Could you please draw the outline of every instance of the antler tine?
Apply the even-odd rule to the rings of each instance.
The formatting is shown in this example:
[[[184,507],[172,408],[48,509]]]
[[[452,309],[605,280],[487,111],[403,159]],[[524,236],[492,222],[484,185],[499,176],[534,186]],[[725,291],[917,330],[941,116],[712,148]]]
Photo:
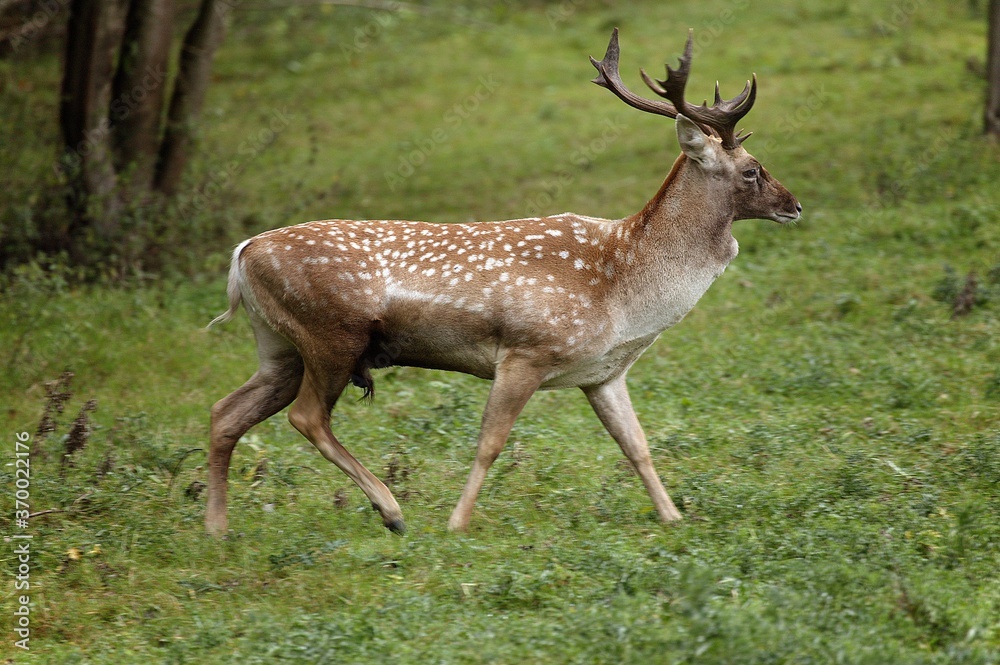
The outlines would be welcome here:
[[[740,145],[750,134],[741,137],[734,135],[735,126],[751,109],[756,97],[756,75],[754,74],[741,93],[730,100],[724,100],[721,95],[718,81],[716,82],[714,104],[709,108],[706,102],[699,106],[692,106],[684,100],[684,91],[690,70],[693,47],[693,31],[689,31],[684,53],[680,60],[680,67],[676,70],[667,65],[667,78],[663,80],[655,80],[642,72],[643,79],[653,92],[669,100],[679,112],[697,123],[709,133],[714,133],[722,140],[723,148],[732,149]]]
[[[679,60],[679,68],[675,70],[667,63],[666,68],[667,77],[663,80],[653,79],[643,70],[639,72],[647,86],[656,94],[667,99],[683,112],[683,107],[687,105],[684,99],[684,93],[690,71],[693,48],[693,30],[689,30],[688,37],[683,55]]]
[[[622,82],[619,71],[619,58],[618,27],[613,30],[605,56],[600,62],[590,56],[591,63],[598,70],[599,74],[592,82],[609,90],[627,104],[637,109],[647,112],[672,118],[676,118],[678,111],[673,104],[646,99],[631,92]]]
[[[693,49],[693,29],[689,29],[688,36],[683,54],[679,60],[679,68],[675,70],[666,64],[667,79],[663,80],[652,79],[644,71],[640,70],[644,82],[657,94],[669,99],[676,104],[675,99],[667,96],[671,95],[683,101],[683,94],[690,71]]]
[[[736,125],[750,110],[755,102],[757,86],[755,73],[751,80],[747,82],[742,92],[731,100],[722,100],[717,82],[716,87],[715,102],[711,108],[707,108],[703,104],[697,112],[711,114],[719,117],[720,126],[716,127],[723,142],[723,146],[730,149],[742,144],[753,132],[740,136],[743,131],[733,135]]]

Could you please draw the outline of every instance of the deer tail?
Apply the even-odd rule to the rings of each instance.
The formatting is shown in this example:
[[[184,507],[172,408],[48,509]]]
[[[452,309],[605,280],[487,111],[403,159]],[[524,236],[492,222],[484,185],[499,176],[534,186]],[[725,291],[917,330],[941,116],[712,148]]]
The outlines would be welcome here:
[[[240,284],[242,278],[240,264],[240,253],[251,240],[245,240],[236,247],[233,253],[232,257],[227,286],[227,292],[229,305],[226,311],[211,321],[207,327],[210,328],[216,324],[228,322],[235,314],[238,309],[242,299]]]

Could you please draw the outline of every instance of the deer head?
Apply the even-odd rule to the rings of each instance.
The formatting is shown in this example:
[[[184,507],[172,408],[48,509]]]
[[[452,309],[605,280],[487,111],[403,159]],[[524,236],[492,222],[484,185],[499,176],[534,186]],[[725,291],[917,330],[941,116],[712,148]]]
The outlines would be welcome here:
[[[622,82],[619,72],[619,56],[618,29],[614,28],[603,60],[590,59],[599,74],[592,82],[609,90],[630,106],[642,111],[675,119],[678,140],[684,155],[697,166],[712,200],[731,207],[731,219],[769,219],[783,224],[799,218],[802,208],[794,196],[770,174],[741,144],[752,135],[736,131],[736,125],[750,110],[755,100],[757,88],[755,74],[740,94],[730,100],[723,100],[716,82],[714,103],[710,108],[706,102],[697,107],[685,102],[684,93],[690,71],[693,41],[690,30],[679,68],[675,70],[667,65],[667,79],[657,81],[640,69],[643,80],[652,91],[669,101],[650,100],[631,92]]]

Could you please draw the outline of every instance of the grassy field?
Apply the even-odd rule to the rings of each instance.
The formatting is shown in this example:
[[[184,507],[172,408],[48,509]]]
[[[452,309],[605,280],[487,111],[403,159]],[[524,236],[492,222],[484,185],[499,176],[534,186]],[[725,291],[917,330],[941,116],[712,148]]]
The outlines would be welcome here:
[[[1000,148],[980,136],[985,21],[975,2],[744,2],[501,4],[381,12],[329,6],[239,11],[216,65],[202,129],[201,156],[191,170],[191,258],[183,269],[159,279],[138,274],[125,285],[81,286],[71,270],[24,267],[0,292],[0,382],[3,455],[12,460],[18,431],[32,433],[31,522],[25,531],[14,527],[14,463],[3,466],[2,533],[30,533],[31,656],[13,646],[17,541],[5,537],[1,661],[52,663],[999,663],[1000,646]],[[230,538],[213,541],[202,530],[209,407],[253,373],[256,358],[246,317],[207,332],[202,327],[225,306],[224,272],[231,243],[248,234],[309,219],[398,217],[453,222],[565,211],[613,217],[637,211],[655,192],[678,151],[671,122],[634,111],[589,82],[613,26],[621,27],[623,77],[638,90],[638,66],[656,74],[679,54],[688,26],[698,38],[690,97],[708,96],[716,77],[730,96],[754,70],[761,84],[746,146],[803,202],[806,216],[792,228],[753,220],[736,225],[741,254],[683,323],[666,333],[629,373],[633,397],[666,487],[687,518],[680,525],[659,525],[644,490],[578,390],[535,395],[489,476],[466,535],[444,529],[472,460],[487,383],[466,376],[397,368],[377,375],[378,397],[370,406],[352,388],[334,411],[334,429],[350,451],[393,487],[410,529],[402,538],[387,532],[360,492],[277,415],[248,434],[235,453],[230,490]],[[55,151],[58,56],[44,51],[0,63],[5,219],[31,214],[35,184],[49,172]],[[50,435],[37,435],[49,381],[75,373]],[[225,219],[232,237],[205,238],[196,221],[213,215]],[[70,431],[86,401],[95,400],[88,437]],[[977,281],[968,314],[952,316],[972,271]],[[63,463],[66,444],[86,444]]]

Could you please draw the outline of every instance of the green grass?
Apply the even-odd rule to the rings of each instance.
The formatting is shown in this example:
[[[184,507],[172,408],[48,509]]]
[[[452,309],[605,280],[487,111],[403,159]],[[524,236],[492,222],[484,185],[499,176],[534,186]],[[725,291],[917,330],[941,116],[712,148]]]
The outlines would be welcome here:
[[[998,663],[1000,646],[1000,150],[978,135],[983,83],[965,65],[984,53],[985,24],[966,4],[922,3],[912,15],[879,0],[867,3],[727,3],[489,6],[384,16],[357,9],[287,9],[239,14],[217,61],[191,184],[205,188],[213,169],[240,159],[239,176],[193,215],[230,219],[232,232],[206,260],[197,246],[185,273],[126,286],[80,287],[71,273],[22,270],[0,297],[0,423],[10,454],[16,431],[35,432],[45,400],[44,383],[71,369],[73,395],[32,469],[31,510],[61,510],[32,519],[32,652],[37,662],[66,663],[516,663]],[[231,477],[230,539],[216,542],[202,534],[204,455],[209,407],[254,371],[253,341],[246,319],[206,332],[202,326],[224,307],[224,269],[231,241],[267,228],[320,217],[402,217],[450,222],[569,210],[612,217],[635,211],[655,192],[677,152],[672,123],[630,110],[588,81],[614,24],[621,27],[623,76],[637,90],[639,65],[658,75],[660,63],[679,54],[687,26],[714,38],[696,53],[690,97],[706,96],[716,76],[730,95],[756,70],[761,94],[745,125],[756,134],[746,145],[803,203],[807,215],[794,228],[753,221],[736,225],[741,254],[683,323],[665,334],[630,372],[631,391],[663,481],[687,518],[679,526],[661,526],[641,485],[578,391],[543,393],[533,397],[488,478],[467,535],[444,529],[468,472],[488,383],[458,375],[399,368],[381,372],[373,406],[349,391],[334,412],[334,429],[352,452],[380,477],[391,476],[410,529],[404,538],[387,533],[361,493],[278,416],[253,429],[236,451]],[[43,51],[0,64],[3,126],[6,207],[30,216],[34,187],[54,155],[57,55]],[[98,403],[89,443],[64,470],[59,460],[69,424],[90,397]],[[5,543],[1,659],[21,663],[10,632],[17,561]],[[951,318],[951,302],[971,270],[978,274],[979,299],[969,316]],[[387,177],[438,128],[446,134],[393,189]],[[0,512],[5,534],[13,533],[13,467],[5,466]],[[276,110],[292,118],[265,149],[250,143]],[[477,92],[482,75],[497,83],[457,125],[447,115]],[[366,26],[376,36],[346,57],[344,50]]]

